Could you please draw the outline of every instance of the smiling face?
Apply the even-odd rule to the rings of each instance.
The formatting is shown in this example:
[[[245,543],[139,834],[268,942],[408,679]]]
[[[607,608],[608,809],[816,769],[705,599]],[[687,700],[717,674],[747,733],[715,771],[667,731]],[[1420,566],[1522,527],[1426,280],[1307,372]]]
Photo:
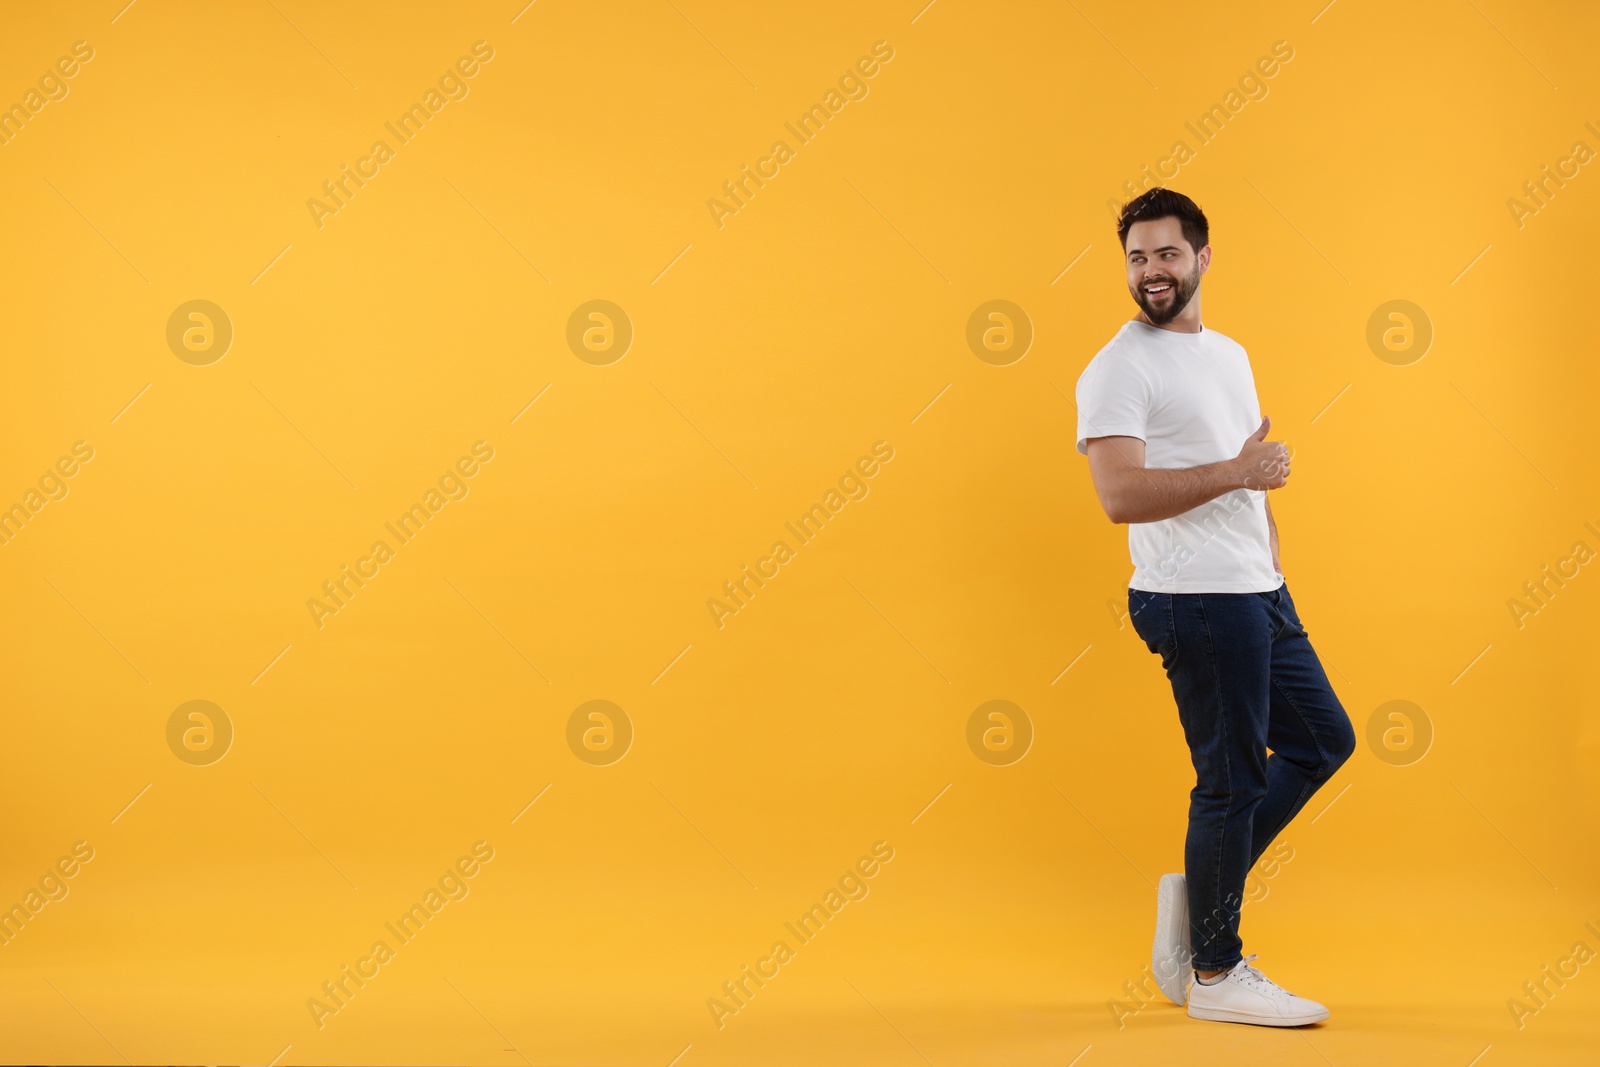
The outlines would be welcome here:
[[[1142,309],[1144,318],[1153,325],[1164,326],[1183,315],[1198,291],[1201,277],[1209,267],[1210,249],[1208,244],[1196,254],[1183,234],[1179,220],[1173,216],[1135,222],[1129,229],[1126,241],[1126,268],[1130,293]],[[1183,317],[1199,330],[1198,302],[1194,301],[1191,314]]]

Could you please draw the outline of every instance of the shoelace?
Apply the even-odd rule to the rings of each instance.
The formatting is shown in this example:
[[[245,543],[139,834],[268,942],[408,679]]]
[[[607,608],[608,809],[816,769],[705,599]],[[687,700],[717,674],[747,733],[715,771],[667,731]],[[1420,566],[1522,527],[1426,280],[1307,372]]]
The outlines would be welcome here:
[[[1275,999],[1293,996],[1290,992],[1275,984],[1262,973],[1250,965],[1250,961],[1258,957],[1258,954],[1248,954],[1235,966],[1234,973],[1238,975],[1241,983],[1264,995]]]

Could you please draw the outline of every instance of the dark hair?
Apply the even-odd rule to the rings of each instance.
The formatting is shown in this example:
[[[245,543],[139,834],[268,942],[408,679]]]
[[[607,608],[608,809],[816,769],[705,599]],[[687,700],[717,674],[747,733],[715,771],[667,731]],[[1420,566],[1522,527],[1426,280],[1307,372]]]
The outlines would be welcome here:
[[[1126,251],[1127,233],[1136,221],[1149,221],[1166,217],[1176,217],[1180,222],[1182,233],[1196,254],[1209,243],[1209,229],[1206,217],[1197,204],[1185,195],[1163,187],[1156,187],[1123,205],[1118,219],[1118,235],[1122,246]]]

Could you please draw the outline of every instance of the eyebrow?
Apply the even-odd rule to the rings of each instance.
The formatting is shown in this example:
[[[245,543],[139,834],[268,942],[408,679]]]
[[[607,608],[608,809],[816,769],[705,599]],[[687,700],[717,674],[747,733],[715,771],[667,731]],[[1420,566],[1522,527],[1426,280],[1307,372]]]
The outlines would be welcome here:
[[[1167,245],[1153,250],[1159,252],[1170,250],[1177,251],[1181,251],[1181,249],[1173,245]],[[1138,254],[1142,254],[1144,250],[1135,248],[1128,251],[1128,255]]]

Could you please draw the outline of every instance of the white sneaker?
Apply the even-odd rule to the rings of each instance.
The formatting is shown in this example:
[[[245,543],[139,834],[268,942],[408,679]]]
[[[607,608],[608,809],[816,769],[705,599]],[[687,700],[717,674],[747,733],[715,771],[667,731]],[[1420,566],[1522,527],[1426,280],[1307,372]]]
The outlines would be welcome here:
[[[1246,955],[1222,980],[1210,985],[1201,984],[1196,973],[1189,989],[1188,1013],[1191,1018],[1272,1026],[1300,1026],[1327,1020],[1330,1013],[1324,1005],[1292,994],[1278,986],[1249,964],[1257,954]]]
[[[1171,1001],[1180,1006],[1186,1003],[1185,989],[1190,975],[1191,952],[1185,874],[1166,874],[1161,877],[1158,887],[1158,906],[1151,968],[1158,987]]]

